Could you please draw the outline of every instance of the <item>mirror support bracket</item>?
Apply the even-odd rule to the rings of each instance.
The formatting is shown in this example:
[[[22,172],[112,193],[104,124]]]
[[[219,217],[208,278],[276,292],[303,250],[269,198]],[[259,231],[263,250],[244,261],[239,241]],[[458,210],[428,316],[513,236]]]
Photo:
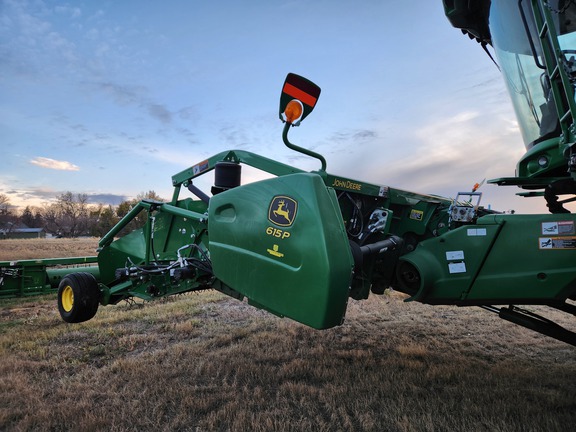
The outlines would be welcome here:
[[[325,158],[321,155],[317,153],[307,149],[303,148],[291,143],[288,139],[288,131],[293,124],[286,122],[284,126],[283,133],[282,135],[284,144],[289,148],[293,150],[304,154],[317,159],[321,162],[321,167],[320,171],[326,171],[326,162]]]

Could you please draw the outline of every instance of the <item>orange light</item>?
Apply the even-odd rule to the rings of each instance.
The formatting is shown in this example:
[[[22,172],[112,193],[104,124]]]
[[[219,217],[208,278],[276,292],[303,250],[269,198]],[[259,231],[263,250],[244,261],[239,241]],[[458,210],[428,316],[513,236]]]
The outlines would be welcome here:
[[[284,114],[286,118],[286,122],[292,124],[296,121],[302,116],[303,110],[303,106],[301,102],[297,99],[293,99],[287,104],[285,109]]]

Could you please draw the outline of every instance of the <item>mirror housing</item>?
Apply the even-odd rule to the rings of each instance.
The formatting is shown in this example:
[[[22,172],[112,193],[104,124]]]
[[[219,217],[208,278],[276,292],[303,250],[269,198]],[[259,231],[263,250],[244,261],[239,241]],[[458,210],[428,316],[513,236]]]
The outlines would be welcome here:
[[[280,100],[279,115],[281,121],[289,123],[293,126],[298,126],[303,119],[313,110],[319,97],[321,91],[320,87],[309,80],[296,74],[290,73],[287,76],[283,86]]]

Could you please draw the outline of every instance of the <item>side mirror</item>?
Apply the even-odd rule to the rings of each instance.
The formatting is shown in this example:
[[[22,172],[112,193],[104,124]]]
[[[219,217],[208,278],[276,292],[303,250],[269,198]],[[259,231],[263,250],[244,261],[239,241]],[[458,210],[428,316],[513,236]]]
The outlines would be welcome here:
[[[313,110],[315,106],[321,91],[320,87],[309,80],[296,74],[290,73],[287,76],[283,86],[280,101],[279,115],[281,120],[293,126],[299,126],[300,122]]]
[[[307,149],[292,144],[288,139],[288,132],[291,126],[299,126],[300,122],[313,110],[315,106],[321,91],[320,87],[303,77],[289,72],[284,83],[280,100],[280,105],[279,114],[280,118],[285,124],[283,132],[283,140],[286,146],[291,149],[315,158],[321,162],[321,171],[325,171],[326,167],[326,160],[322,155]]]

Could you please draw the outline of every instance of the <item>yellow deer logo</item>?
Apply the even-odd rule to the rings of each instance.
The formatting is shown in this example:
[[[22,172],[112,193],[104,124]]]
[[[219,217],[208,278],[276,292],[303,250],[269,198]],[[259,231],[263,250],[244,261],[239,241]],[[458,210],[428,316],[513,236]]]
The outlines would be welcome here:
[[[291,226],[296,215],[297,207],[297,202],[292,198],[285,196],[275,196],[272,201],[269,208],[268,219],[273,223],[277,225],[286,227]]]
[[[285,205],[285,201],[281,199],[278,203],[278,206],[276,210],[273,210],[273,214],[278,217],[279,216],[280,216],[286,219],[286,221],[290,222],[291,220],[288,209],[282,209]]]

